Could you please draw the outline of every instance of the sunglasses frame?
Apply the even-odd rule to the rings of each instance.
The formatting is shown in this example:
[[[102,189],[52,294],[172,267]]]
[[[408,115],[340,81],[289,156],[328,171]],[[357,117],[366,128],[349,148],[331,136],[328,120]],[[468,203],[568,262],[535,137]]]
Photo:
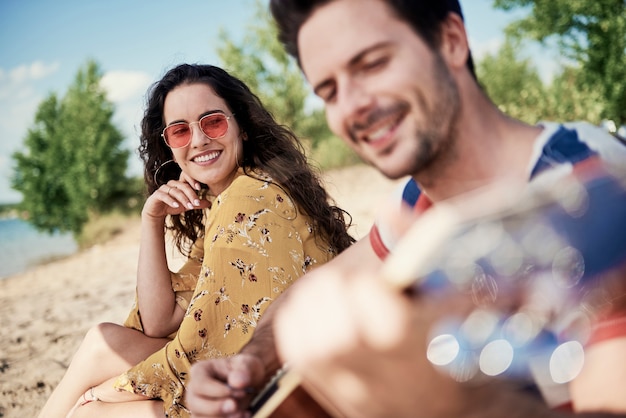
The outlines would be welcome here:
[[[200,128],[203,135],[212,140],[223,138],[227,134],[230,127],[230,119],[235,115],[228,115],[224,112],[218,111],[202,116],[198,121],[190,122],[177,122],[166,126],[162,131],[161,136],[168,147],[173,148],[171,149],[183,148],[189,145],[191,142],[193,135],[191,128],[191,124],[197,124]],[[201,121],[206,118],[213,117],[218,115],[225,117],[227,125],[225,132],[221,136],[213,137],[207,134],[201,127]],[[185,125],[189,126],[190,134],[188,140],[184,145],[178,146],[172,146],[168,141],[165,134],[166,130],[173,126],[177,126],[180,125]]]

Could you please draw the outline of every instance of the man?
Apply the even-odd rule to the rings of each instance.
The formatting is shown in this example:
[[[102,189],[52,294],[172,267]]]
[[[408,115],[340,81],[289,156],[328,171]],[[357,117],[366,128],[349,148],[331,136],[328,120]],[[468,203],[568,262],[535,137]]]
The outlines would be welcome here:
[[[409,175],[414,179],[405,189],[405,200],[415,208],[411,214],[389,214],[368,235],[331,262],[303,278],[266,312],[251,342],[234,358],[200,363],[192,369],[189,404],[196,416],[241,416],[249,400],[244,388],[261,386],[281,364],[274,350],[274,323],[281,357],[300,373],[306,386],[346,416],[415,417],[474,416],[478,417],[527,416],[559,416],[542,399],[502,383],[466,384],[440,372],[428,361],[425,351],[428,333],[436,319],[454,312],[462,315],[470,303],[464,300],[407,296],[381,282],[378,273],[398,231],[405,230],[419,213],[440,202],[503,180],[519,185],[549,170],[569,172],[576,163],[597,156],[614,165],[626,164],[624,149],[615,141],[584,126],[577,131],[555,124],[531,126],[506,116],[488,99],[475,77],[461,10],[457,0],[425,1],[344,0],[309,1],[271,0],[271,8],[279,27],[281,40],[300,65],[315,93],[325,101],[328,126],[363,158],[391,179]],[[573,389],[576,410],[626,413],[626,405],[621,392],[626,366],[622,358],[626,346],[623,325],[612,338],[595,344],[586,361],[601,365],[584,371]],[[594,370],[601,370],[604,383],[599,391]]]

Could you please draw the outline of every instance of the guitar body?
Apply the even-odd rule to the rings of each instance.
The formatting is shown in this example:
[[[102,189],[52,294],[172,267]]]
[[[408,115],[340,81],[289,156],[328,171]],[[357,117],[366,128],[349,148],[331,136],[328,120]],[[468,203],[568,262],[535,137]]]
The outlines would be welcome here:
[[[333,411],[335,408],[328,404],[323,407],[301,386],[301,382],[299,376],[283,367],[258,396],[253,400],[249,409],[253,414],[253,418],[291,418],[295,417],[300,418],[335,418],[342,416],[337,413],[331,414],[326,411]]]
[[[272,418],[295,418],[333,418],[317,401],[311,397],[307,391],[303,387],[299,385],[289,395],[276,409],[270,416]]]

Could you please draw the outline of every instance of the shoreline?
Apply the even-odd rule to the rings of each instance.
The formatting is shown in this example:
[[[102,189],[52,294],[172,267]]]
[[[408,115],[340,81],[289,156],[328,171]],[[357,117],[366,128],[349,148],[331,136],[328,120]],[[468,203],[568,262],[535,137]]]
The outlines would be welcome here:
[[[29,271],[40,266],[57,261],[77,253],[80,249],[72,233],[55,231],[51,233],[40,230],[22,217],[7,217],[0,219],[0,232],[3,236],[0,240],[0,281]]]
[[[41,257],[29,262],[27,267],[22,270],[8,274],[7,276],[0,276],[0,281],[12,278],[21,275],[27,274],[31,272],[35,269],[45,266],[49,264],[59,262],[87,250],[83,250],[77,249],[74,253],[62,255],[62,254],[53,255],[45,256]]]
[[[24,272],[0,279],[0,320],[2,324],[0,334],[0,417],[21,417],[36,416],[51,392],[61,378],[87,330],[99,322],[121,323],[126,317],[134,301],[135,275],[139,249],[140,219],[130,222],[122,232],[105,243],[29,269]],[[367,234],[375,216],[375,210],[403,180],[390,181],[373,168],[361,165],[326,171],[323,175],[328,194],[352,216],[354,225],[350,231],[356,239]],[[168,257],[172,270],[184,260],[169,250]]]

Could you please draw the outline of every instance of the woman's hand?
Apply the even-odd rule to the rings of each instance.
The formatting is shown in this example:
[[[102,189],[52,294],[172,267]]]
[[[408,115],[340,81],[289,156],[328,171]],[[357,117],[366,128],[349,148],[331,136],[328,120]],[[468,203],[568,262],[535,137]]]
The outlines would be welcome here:
[[[77,401],[74,406],[67,415],[66,418],[70,418],[87,416],[91,416],[95,415],[93,409],[104,405],[99,403],[108,404],[151,400],[148,397],[130,392],[124,391],[119,391],[114,388],[115,376],[96,386],[89,388],[85,392]],[[99,413],[98,416],[110,416],[109,414],[103,415]]]
[[[210,208],[211,204],[208,200],[202,199],[198,196],[198,192],[201,188],[199,182],[189,177],[185,173],[181,173],[179,180],[171,180],[157,189],[146,201],[143,208],[142,215],[148,216],[152,218],[164,218],[168,215],[177,215],[189,210]]]
[[[66,418],[72,417],[78,408],[87,404],[96,401],[100,401],[93,392],[94,388],[92,387],[85,391],[81,397],[77,400],[75,404],[71,409],[66,416]]]

